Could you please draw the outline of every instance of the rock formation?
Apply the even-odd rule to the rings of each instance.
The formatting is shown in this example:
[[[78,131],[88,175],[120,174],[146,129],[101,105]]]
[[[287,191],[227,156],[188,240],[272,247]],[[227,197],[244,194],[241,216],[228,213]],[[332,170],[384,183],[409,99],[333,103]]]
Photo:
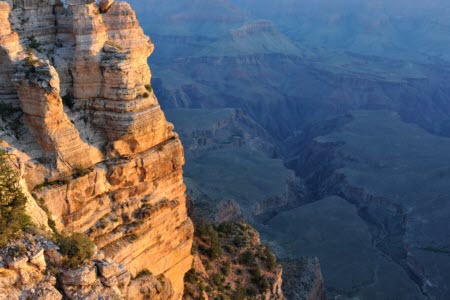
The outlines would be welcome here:
[[[126,266],[114,262],[104,257],[103,251],[98,251],[92,261],[77,269],[72,270],[64,267],[62,261],[62,256],[57,245],[43,236],[27,234],[20,240],[16,240],[0,250],[1,259],[0,264],[0,299],[31,299],[36,300],[87,299],[98,299],[102,297],[108,299],[161,299],[173,299],[174,293],[169,280],[163,275],[155,276],[146,270],[140,273],[133,278]]]
[[[328,299],[321,272],[320,265],[318,258],[303,258],[299,260],[287,260],[282,263],[284,272],[287,272],[289,276],[286,276],[283,289],[286,297],[289,299],[310,300],[326,300]]]
[[[204,220],[196,226],[196,234],[194,240],[195,257],[192,269],[185,276],[185,292],[184,299],[188,300],[201,299],[244,299],[267,300],[280,300],[284,299],[282,288],[282,268],[277,262],[269,247],[261,244],[259,233],[249,225],[243,222],[229,223],[225,222],[215,225]],[[320,299],[312,295],[311,300]]]
[[[150,85],[151,74],[146,60],[153,50],[153,44],[143,32],[131,7],[125,2],[101,1],[100,6],[93,0],[14,0],[0,1],[0,80],[1,130],[3,145],[14,159],[29,192],[46,207],[58,230],[63,233],[85,232],[92,239],[110,264],[121,264],[129,273],[132,298],[136,299],[147,289],[153,289],[145,282],[154,282],[153,278],[136,278],[141,271],[147,269],[156,277],[162,275],[169,281],[173,291],[173,299],[180,299],[183,293],[183,276],[192,266],[191,248],[193,239],[193,225],[187,215],[185,201],[185,187],[182,180],[183,148],[171,124],[167,122]],[[91,275],[93,282],[102,282],[103,288],[110,277]],[[70,299],[78,298],[65,288],[64,295]],[[99,263],[91,263],[90,272],[96,268],[102,273]],[[54,293],[48,284],[41,289]],[[69,275],[64,278],[67,287],[71,280]],[[43,218],[41,211],[34,219]]]

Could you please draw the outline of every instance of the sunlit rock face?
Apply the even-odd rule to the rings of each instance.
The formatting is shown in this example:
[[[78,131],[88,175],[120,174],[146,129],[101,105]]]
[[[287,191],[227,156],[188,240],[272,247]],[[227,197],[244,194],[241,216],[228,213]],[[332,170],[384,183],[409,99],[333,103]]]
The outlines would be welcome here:
[[[174,299],[179,299],[183,292],[183,276],[192,264],[191,250],[193,226],[187,215],[185,203],[185,188],[182,177],[184,158],[183,148],[171,124],[167,122],[150,85],[151,75],[147,60],[154,47],[149,38],[145,36],[130,5],[124,2],[104,1],[75,0],[61,1],[44,0],[32,1],[0,1],[0,102],[15,112],[5,117],[2,140],[17,161],[21,174],[28,188],[35,196],[44,200],[59,230],[68,233],[85,231],[111,261],[125,265],[133,277],[146,268],[155,276],[163,273],[172,286]]]

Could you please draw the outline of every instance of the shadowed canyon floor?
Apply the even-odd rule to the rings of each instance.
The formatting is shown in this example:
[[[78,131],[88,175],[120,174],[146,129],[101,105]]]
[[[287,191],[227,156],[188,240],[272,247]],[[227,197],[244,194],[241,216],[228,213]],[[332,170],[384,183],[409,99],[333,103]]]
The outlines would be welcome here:
[[[449,195],[450,139],[432,135],[416,125],[402,122],[396,113],[388,111],[357,111],[350,114],[351,121],[326,135],[315,138],[309,149],[304,149],[298,157],[310,154],[310,162],[300,159],[301,163],[294,164],[296,170],[315,168],[317,173],[308,174],[308,179],[318,183],[314,188],[318,195],[336,194],[346,199],[358,208],[358,213],[368,224],[375,246],[394,261],[404,268],[421,287],[425,295],[434,295],[439,299],[445,299],[450,295],[446,283],[450,264],[448,218],[450,214]],[[325,157],[333,157],[323,169],[317,165],[306,166],[310,163],[323,161]],[[327,149],[321,153],[314,150],[323,147]],[[321,182],[311,178],[316,176],[321,177]],[[327,168],[327,173],[321,173]]]
[[[448,299],[449,236],[448,139],[450,132],[450,70],[446,13],[447,2],[439,1],[417,12],[413,3],[378,1],[354,2],[338,1],[331,6],[325,1],[279,1],[274,8],[272,1],[263,1],[257,6],[246,0],[181,2],[171,1],[165,3],[149,0],[144,3],[132,2],[141,8],[144,30],[149,31],[164,51],[157,49],[152,61],[158,77],[153,79],[153,87],[161,97],[162,106],[178,130],[187,129],[179,135],[186,146],[186,173],[189,192],[211,218],[227,218],[238,213],[252,221],[283,257],[319,256],[324,272],[325,285],[332,296],[366,299],[397,299],[401,298]],[[228,187],[220,194],[217,184],[221,176]],[[148,13],[156,13],[154,18],[144,18]],[[298,237],[299,243],[288,237]]]
[[[416,284],[410,281],[406,272],[399,266],[375,247],[372,243],[372,238],[367,224],[359,217],[356,209],[346,201],[338,197],[327,197],[316,202],[285,212],[281,213],[260,229],[264,238],[274,242],[282,257],[318,256],[331,298],[336,295],[344,294],[365,299],[421,299],[422,295]]]

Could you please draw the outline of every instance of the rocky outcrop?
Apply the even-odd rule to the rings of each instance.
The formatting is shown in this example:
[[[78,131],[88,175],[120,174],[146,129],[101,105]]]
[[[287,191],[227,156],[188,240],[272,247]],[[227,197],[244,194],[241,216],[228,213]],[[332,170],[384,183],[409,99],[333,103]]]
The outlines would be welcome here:
[[[57,300],[66,299],[97,299],[101,298],[112,299],[173,299],[174,292],[170,282],[164,275],[154,276],[146,269],[133,278],[127,267],[107,259],[102,251],[98,251],[91,261],[76,269],[68,269],[62,262],[62,256],[57,245],[47,238],[41,235],[33,235],[27,234],[20,240],[15,240],[0,250],[1,259],[0,264],[0,299],[9,299]]]
[[[282,262],[283,269],[286,275],[284,282],[283,290],[287,299],[312,300],[328,300],[326,289],[323,280],[318,258],[304,258],[300,260],[290,260]]]
[[[232,200],[225,200],[223,201],[222,201],[218,204],[217,213],[215,220],[216,223],[229,222],[236,222],[242,219],[243,219],[243,217],[239,204]]]
[[[185,275],[185,290],[184,299],[214,299],[218,298],[237,299],[280,300],[284,299],[282,288],[282,268],[276,261],[274,256],[268,247],[261,244],[258,232],[246,223],[223,223],[216,225],[204,221],[196,227],[195,246],[196,253],[191,270]]]
[[[134,279],[130,285],[128,289],[128,299],[147,299],[164,300],[173,298],[173,291],[169,281],[162,275],[156,277],[151,274],[143,274]]]
[[[65,297],[80,298],[78,293],[111,296],[119,290],[123,296],[127,286],[134,299],[139,299],[138,294],[147,295],[159,294],[161,299],[179,299],[183,292],[183,275],[192,265],[191,249],[193,238],[193,227],[186,210],[182,168],[184,161],[183,148],[171,124],[167,122],[150,85],[151,74],[146,60],[153,50],[153,44],[143,32],[131,7],[125,2],[101,1],[77,0],[60,1],[42,0],[35,1],[15,0],[0,3],[0,105],[18,112],[14,115],[2,113],[1,129],[4,145],[15,159],[26,189],[45,206],[61,233],[86,232],[104,254],[109,264],[122,264],[128,275],[124,277],[122,273],[112,276],[105,265],[94,262],[85,267],[86,274],[65,273],[59,279],[64,287]],[[92,289],[80,291],[76,276],[81,276]],[[145,269],[155,275],[144,276],[128,284],[126,278],[136,278]],[[46,295],[54,294],[49,286],[43,284],[39,291]],[[12,134],[7,122],[17,124],[19,134]],[[17,283],[17,276],[7,270],[9,278]],[[47,223],[45,214],[40,213],[41,224]]]

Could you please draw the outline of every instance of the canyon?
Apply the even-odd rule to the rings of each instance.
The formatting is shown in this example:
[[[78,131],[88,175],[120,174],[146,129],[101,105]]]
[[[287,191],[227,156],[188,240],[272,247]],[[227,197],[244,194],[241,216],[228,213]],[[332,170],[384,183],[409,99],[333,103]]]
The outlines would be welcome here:
[[[151,81],[152,75],[147,60],[154,50],[154,44],[140,26],[136,14],[128,3],[122,1],[66,0],[9,0],[0,2],[0,169],[9,184],[2,193],[1,215],[17,232],[0,228],[0,299],[181,299],[225,297],[242,297],[254,299],[283,299],[282,269],[268,247],[261,242],[257,231],[242,221],[297,200],[295,195],[302,192],[302,182],[296,180],[293,171],[285,172],[280,160],[275,159],[277,151],[265,130],[240,110],[217,111],[217,119],[191,111],[175,112],[180,119],[178,130],[183,137],[194,137],[184,141],[190,160],[198,159],[201,174],[201,164],[209,161],[203,155],[213,149],[224,150],[224,155],[238,166],[241,155],[247,156],[246,151],[232,151],[236,145],[264,152],[254,162],[244,167],[255,168],[269,156],[274,158],[266,171],[279,167],[281,178],[268,187],[270,197],[252,214],[241,213],[238,201],[251,203],[252,192],[258,197],[264,193],[259,182],[245,182],[254,171],[240,175],[251,193],[233,193],[232,182],[224,177],[223,194],[231,196],[218,202],[201,191],[217,188],[206,180],[187,190],[185,184],[198,174],[192,169],[187,170],[183,179],[184,150],[179,136],[158,103]],[[326,299],[318,260],[306,260],[298,281],[292,281],[305,299]],[[191,128],[190,118],[204,119],[204,128]],[[195,210],[187,194],[197,200]],[[199,194],[205,195],[204,203],[198,203]],[[220,257],[212,256],[212,250],[222,253]],[[209,229],[206,235],[201,233],[205,226]],[[197,222],[194,236],[193,220]],[[11,206],[17,214],[11,216]],[[220,239],[213,245],[220,232]],[[229,265],[225,271],[222,264]],[[226,137],[230,142],[221,142]]]
[[[300,266],[304,256],[319,256],[325,284],[329,297],[343,299],[444,299],[448,298],[447,276],[448,254],[448,163],[447,148],[450,116],[448,38],[448,3],[437,1],[426,7],[416,3],[400,1],[334,1],[332,6],[328,1],[260,1],[257,6],[253,1],[240,0],[218,1],[196,1],[190,5],[177,1],[160,2],[149,0],[144,4],[134,1],[143,20],[143,27],[163,49],[168,45],[179,45],[170,51],[156,51],[150,61],[158,76],[151,81],[169,118],[177,128],[189,123],[180,137],[187,146],[186,182],[189,196],[209,215],[221,219],[240,214],[260,231],[262,239],[269,242],[285,267],[283,272],[286,296],[295,294],[296,266]],[[184,114],[193,116],[187,123]]]
[[[1,150],[18,175],[18,186],[28,200],[25,209],[38,231],[29,232],[0,250],[0,296],[71,299],[103,297],[137,299],[186,299],[224,297],[239,297],[262,286],[265,291],[255,295],[256,299],[344,299],[449,299],[449,208],[450,64],[448,56],[448,4],[440,0],[417,13],[414,3],[378,1],[338,1],[330,7],[325,0],[309,1],[264,0],[257,6],[248,0],[142,1],[47,0],[0,0],[0,104]],[[49,232],[93,246],[92,257],[76,270],[65,267],[64,245]],[[250,283],[248,291],[242,290],[236,276]],[[276,253],[279,261],[274,266],[268,248]]]

